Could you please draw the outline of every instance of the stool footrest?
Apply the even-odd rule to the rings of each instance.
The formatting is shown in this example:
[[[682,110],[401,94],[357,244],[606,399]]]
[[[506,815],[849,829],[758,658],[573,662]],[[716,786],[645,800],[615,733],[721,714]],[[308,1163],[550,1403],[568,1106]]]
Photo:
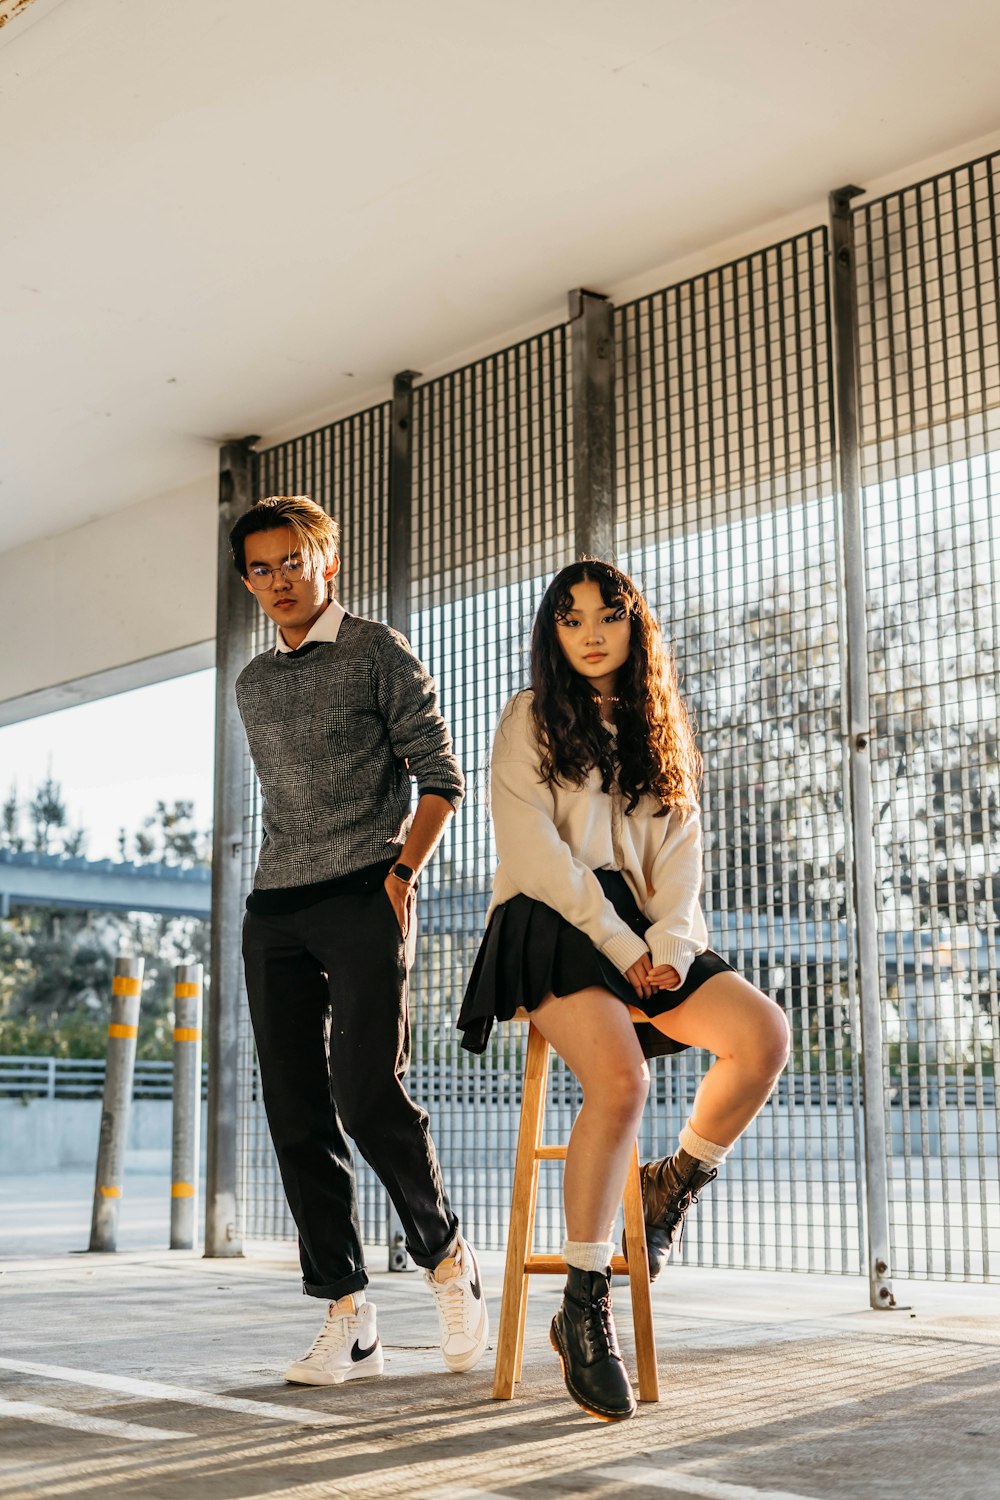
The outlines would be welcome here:
[[[557,1274],[566,1275],[569,1269],[566,1262],[561,1256],[537,1254],[528,1256],[524,1264],[524,1274]],[[622,1255],[612,1257],[611,1265],[612,1275],[628,1275],[628,1263]]]
[[[534,1154],[536,1161],[547,1160],[566,1160],[567,1149],[566,1145],[544,1145],[537,1147]]]

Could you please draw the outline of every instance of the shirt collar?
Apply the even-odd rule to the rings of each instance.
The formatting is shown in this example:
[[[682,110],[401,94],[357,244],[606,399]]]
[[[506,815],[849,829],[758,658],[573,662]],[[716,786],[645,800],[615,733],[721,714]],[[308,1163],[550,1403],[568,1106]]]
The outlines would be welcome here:
[[[336,642],[342,622],[346,613],[344,607],[334,598],[310,628],[300,646],[313,642]],[[275,644],[275,654],[287,654],[298,648],[292,648],[285,641],[279,627]]]

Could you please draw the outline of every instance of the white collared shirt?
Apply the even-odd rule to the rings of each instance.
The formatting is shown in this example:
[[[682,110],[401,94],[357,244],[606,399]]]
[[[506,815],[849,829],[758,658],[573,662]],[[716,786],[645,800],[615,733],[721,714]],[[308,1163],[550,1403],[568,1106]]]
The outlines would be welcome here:
[[[336,641],[346,612],[342,605],[335,599],[329,603],[310,628],[300,646],[310,642],[319,641],[332,643]],[[279,628],[275,644],[275,654],[287,654],[296,649],[288,645]]]

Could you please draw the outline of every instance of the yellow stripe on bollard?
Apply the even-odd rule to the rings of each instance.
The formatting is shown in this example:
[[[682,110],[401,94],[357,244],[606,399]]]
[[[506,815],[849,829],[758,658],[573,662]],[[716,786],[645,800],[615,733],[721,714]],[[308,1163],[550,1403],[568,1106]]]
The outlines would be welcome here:
[[[200,992],[200,985],[189,982],[177,982],[174,989],[175,998],[192,998],[197,997]]]
[[[107,1198],[120,1199],[122,1195],[120,1188],[115,1186],[107,1186],[101,1185],[100,1190],[102,1197]]]
[[[117,996],[139,996],[141,992],[141,979],[133,977],[120,975],[114,975],[112,983],[112,995]]]
[[[192,1042],[200,1040],[202,1035],[201,1028],[183,1027],[173,1029],[173,1040],[179,1042]]]
[[[138,1027],[135,1025],[130,1025],[112,1022],[108,1028],[108,1036],[114,1038],[129,1039],[137,1037]]]
[[[172,1184],[171,1193],[172,1198],[193,1198],[195,1195],[195,1188],[193,1184],[182,1182],[176,1182]]]

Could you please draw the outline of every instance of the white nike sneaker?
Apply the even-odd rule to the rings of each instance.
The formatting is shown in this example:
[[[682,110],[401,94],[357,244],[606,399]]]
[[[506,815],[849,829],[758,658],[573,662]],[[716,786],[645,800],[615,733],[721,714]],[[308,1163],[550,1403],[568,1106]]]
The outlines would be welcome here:
[[[444,1280],[439,1280],[435,1271],[424,1271],[425,1280],[434,1294],[440,1326],[442,1355],[449,1369],[456,1372],[468,1371],[480,1360],[486,1348],[489,1332],[489,1322],[478,1262],[471,1245],[461,1238],[454,1256],[442,1269],[450,1270],[456,1265],[457,1271]]]
[[[376,1330],[376,1306],[367,1300],[357,1312],[337,1314],[329,1311],[322,1329],[311,1347],[302,1358],[289,1366],[285,1373],[285,1379],[290,1382],[311,1385],[328,1385],[382,1374],[384,1365],[383,1350]]]

